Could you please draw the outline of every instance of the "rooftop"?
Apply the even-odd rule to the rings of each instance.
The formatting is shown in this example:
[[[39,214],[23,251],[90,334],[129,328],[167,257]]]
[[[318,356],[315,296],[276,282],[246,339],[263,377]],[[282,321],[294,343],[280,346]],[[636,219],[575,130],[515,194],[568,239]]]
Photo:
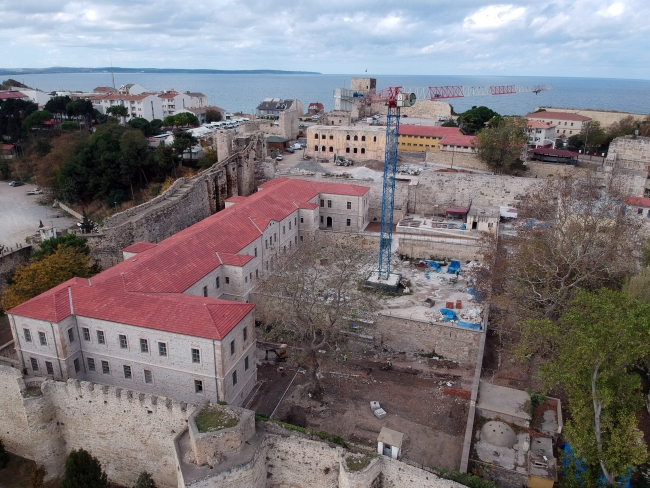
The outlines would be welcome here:
[[[0,91],[0,100],[13,99],[17,99],[28,98],[26,95],[19,91]]]
[[[439,144],[442,145],[458,146],[467,147],[472,147],[474,144],[476,138],[474,136],[464,135],[445,135]]]
[[[574,157],[578,157],[578,153],[566,150],[561,149],[557,149],[542,147],[531,149],[528,151],[535,154],[553,156],[569,157],[573,158]]]
[[[650,207],[650,198],[643,197],[629,196],[625,198],[625,203],[629,205],[639,206],[644,207]]]
[[[557,112],[543,111],[541,112],[528,113],[525,117],[535,119],[554,119],[570,121],[590,121],[591,118],[574,113],[564,112]]]
[[[552,128],[556,127],[556,125],[551,123],[552,122],[545,122],[537,120],[528,120],[527,126],[531,129],[545,129]]]

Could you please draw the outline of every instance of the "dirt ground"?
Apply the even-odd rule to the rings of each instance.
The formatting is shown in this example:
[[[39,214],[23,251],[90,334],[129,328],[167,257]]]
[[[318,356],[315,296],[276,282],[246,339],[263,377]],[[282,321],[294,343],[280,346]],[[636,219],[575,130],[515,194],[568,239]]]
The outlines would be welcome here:
[[[258,358],[263,364],[258,367],[258,380],[261,386],[246,406],[260,413],[270,414],[293,380],[273,418],[317,431],[322,430],[339,435],[348,441],[375,449],[379,431],[385,426],[406,434],[401,457],[420,464],[458,469],[460,461],[470,400],[442,393],[448,382],[455,388],[470,391],[473,371],[461,368],[455,363],[399,354],[391,356],[370,346],[355,345],[339,351],[329,351],[320,355],[322,380],[324,395],[320,402],[309,396],[310,380],[304,372],[296,374],[297,368],[295,363],[263,363],[264,351],[258,351]],[[370,408],[370,401],[378,401],[388,415],[382,419],[376,418]],[[385,372],[380,369],[390,357],[394,370]],[[277,367],[286,367],[284,377]],[[342,361],[345,353],[348,360]]]

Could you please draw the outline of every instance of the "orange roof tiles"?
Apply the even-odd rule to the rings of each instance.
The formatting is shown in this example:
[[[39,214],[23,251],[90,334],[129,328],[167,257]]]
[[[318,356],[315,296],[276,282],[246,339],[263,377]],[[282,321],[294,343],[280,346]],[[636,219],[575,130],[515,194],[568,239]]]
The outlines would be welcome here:
[[[535,129],[541,129],[552,128],[556,127],[556,124],[553,124],[537,120],[528,120],[527,124],[528,128]]]
[[[528,113],[525,117],[527,118],[540,119],[554,119],[570,121],[590,121],[591,118],[574,113],[560,112],[543,111],[541,112]]]
[[[157,245],[152,243],[146,242],[137,242],[123,249],[124,252],[138,253],[142,252],[156,246]]]
[[[446,136],[438,143],[441,145],[449,145],[456,146],[471,147],[474,145],[475,137],[466,135],[449,135],[451,136]]]
[[[625,198],[625,202],[629,205],[639,206],[646,207],[650,207],[650,198],[644,197],[629,196]]]

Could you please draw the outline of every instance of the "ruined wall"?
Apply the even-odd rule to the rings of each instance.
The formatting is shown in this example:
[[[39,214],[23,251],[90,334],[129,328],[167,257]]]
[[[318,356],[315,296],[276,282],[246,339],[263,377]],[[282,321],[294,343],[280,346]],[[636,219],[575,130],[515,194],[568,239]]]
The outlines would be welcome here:
[[[217,163],[210,168],[191,178],[178,178],[165,193],[148,202],[115,215],[107,219],[102,229],[102,235],[91,239],[92,258],[99,260],[103,268],[113,265],[122,260],[121,250],[137,241],[159,242],[225,208],[225,200],[233,195],[249,196],[274,170],[274,166],[266,161],[266,140],[264,134],[259,132],[236,137],[232,141],[234,154],[224,161]]]
[[[434,163],[447,165],[454,168],[463,168],[476,169],[486,171],[491,171],[489,167],[479,159],[476,154],[468,153],[444,151],[430,151],[426,153],[426,161]]]
[[[24,247],[0,254],[0,284],[4,284],[7,276],[20,265],[28,264],[32,249],[32,245],[25,245]]]
[[[451,106],[448,102],[433,100],[420,99],[411,107],[401,108],[401,116],[406,117],[429,118],[436,119],[440,116],[451,117]],[[374,106],[379,113],[384,115],[387,114],[387,106],[380,104],[375,104]]]
[[[50,478],[63,474],[65,458],[71,450],[83,448],[98,458],[111,480],[130,487],[142,470],[150,471],[160,488],[177,486],[177,480],[173,440],[176,434],[186,428],[187,420],[195,407],[167,399],[123,389],[70,380],[66,383],[49,380],[42,382],[41,387],[26,387],[18,371],[0,365],[0,432],[8,450],[45,466]]]
[[[448,359],[474,365],[479,351],[480,338],[483,332],[450,325],[446,325],[415,320],[397,315],[389,315],[385,313],[379,313],[374,328],[375,344],[390,348],[396,351],[401,351],[421,353],[429,353],[433,351]]]
[[[426,259],[444,257],[451,259],[458,259],[463,262],[469,260],[479,260],[481,247],[478,242],[474,242],[466,239],[442,239],[431,237],[424,239],[420,239],[413,237],[408,237],[403,234],[393,234],[398,240],[398,245],[397,254],[412,258],[417,258]]]
[[[646,172],[650,171],[650,137],[638,137],[626,136],[615,138],[610,144],[606,163],[613,167],[637,170]]]

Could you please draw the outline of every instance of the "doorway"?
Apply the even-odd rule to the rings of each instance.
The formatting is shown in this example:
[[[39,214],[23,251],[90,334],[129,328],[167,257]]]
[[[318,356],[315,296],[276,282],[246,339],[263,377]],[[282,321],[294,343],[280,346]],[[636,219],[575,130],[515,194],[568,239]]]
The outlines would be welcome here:
[[[473,221],[472,224],[472,230],[477,230],[477,221]]]
[[[392,446],[388,445],[389,444],[384,444],[383,447],[383,455],[390,457],[392,457]]]
[[[326,222],[326,228],[328,229],[332,229],[332,217],[327,217]]]

